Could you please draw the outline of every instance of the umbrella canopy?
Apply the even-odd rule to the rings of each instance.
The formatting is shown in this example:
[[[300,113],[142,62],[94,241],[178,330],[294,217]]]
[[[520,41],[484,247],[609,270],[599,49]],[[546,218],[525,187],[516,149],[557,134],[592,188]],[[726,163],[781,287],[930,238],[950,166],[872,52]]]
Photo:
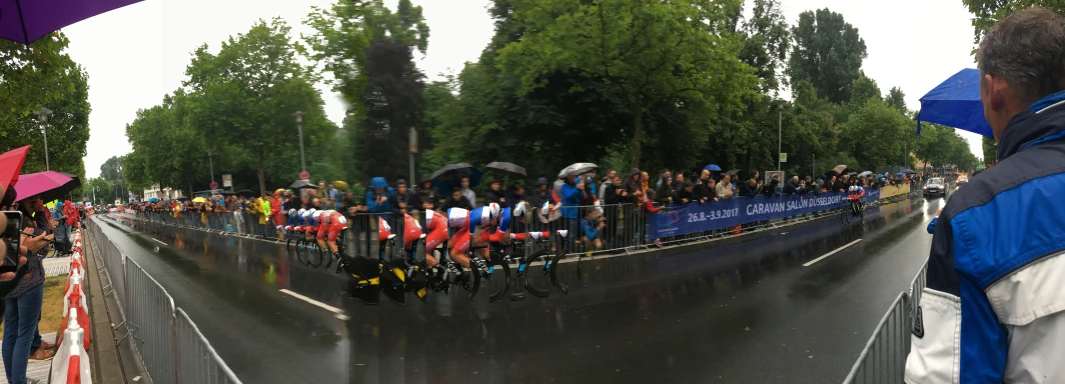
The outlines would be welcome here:
[[[727,175],[733,176],[738,174],[741,170],[739,169],[732,169],[725,173]]]
[[[847,175],[850,176],[854,176],[859,174],[856,172],[848,172]]]
[[[192,201],[196,203],[203,203],[207,202],[207,199],[204,197],[197,197],[192,200]]]
[[[2,197],[8,186],[17,183],[22,166],[30,148],[30,144],[22,147],[0,154],[0,197]]]
[[[317,188],[317,185],[313,184],[306,180],[297,180],[288,187],[288,188],[293,190],[297,190],[305,188]],[[254,194],[251,196],[255,196]]]
[[[450,194],[452,189],[461,187],[461,177],[469,177],[471,188],[479,184],[483,176],[482,172],[471,165],[467,163],[456,163],[449,164],[437,170],[429,176],[438,192],[445,196]]]
[[[236,192],[236,194],[242,196],[246,198],[251,198],[256,196],[257,195],[253,192],[249,190],[244,190]]]
[[[826,179],[832,176],[836,176],[842,174],[847,170],[847,166],[842,164],[838,165],[825,173]]]
[[[182,196],[177,198],[176,199],[176,200],[181,201],[188,201],[189,199],[188,197]]]
[[[900,170],[900,173],[909,174],[916,174],[916,172],[912,170],[907,168],[904,168]]]
[[[53,171],[45,171],[36,173],[21,175],[19,181],[15,186],[16,192],[16,201],[20,201],[30,197],[37,196],[46,201],[57,200],[62,198],[69,192],[78,186],[72,179],[57,172]]]
[[[85,19],[128,5],[139,2],[141,0],[39,0],[31,1],[9,0],[0,0],[0,38],[17,42],[28,45],[32,42],[52,32]]]
[[[150,203],[155,203],[159,201],[159,198],[158,198],[152,197],[154,198],[149,198],[148,201]]]
[[[722,168],[715,164],[708,164],[702,169],[707,170],[713,172],[718,172],[722,171]]]
[[[915,118],[918,122],[917,134],[920,134],[920,121],[939,124],[977,133],[989,137],[993,137],[992,130],[984,115],[983,105],[980,99],[980,75],[978,69],[963,69],[955,74],[920,98],[920,110]]]
[[[524,168],[512,163],[504,162],[493,162],[486,165],[485,169],[491,170],[512,176],[527,176],[526,172]]]
[[[586,173],[591,171],[599,167],[593,163],[575,163],[568,166],[561,171],[558,176],[560,178],[566,177],[570,175],[578,175]]]
[[[340,191],[346,191],[349,187],[349,186],[345,181],[339,180],[337,180],[333,182],[333,183],[336,189]]]
[[[859,177],[864,177],[869,175],[873,173],[870,171],[864,171],[858,174]]]

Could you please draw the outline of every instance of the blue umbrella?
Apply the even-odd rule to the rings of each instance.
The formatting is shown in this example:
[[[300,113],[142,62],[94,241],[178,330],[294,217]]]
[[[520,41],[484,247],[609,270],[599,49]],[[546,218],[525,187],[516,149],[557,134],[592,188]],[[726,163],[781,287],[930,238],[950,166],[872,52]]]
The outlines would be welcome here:
[[[702,169],[707,170],[713,172],[718,172],[722,171],[722,168],[715,164],[708,164]]]
[[[159,198],[157,198],[154,197],[149,199],[148,200],[149,203],[154,203],[159,201]]]
[[[955,74],[920,98],[921,105],[920,110],[915,118],[918,122],[917,134],[920,135],[920,121],[939,124],[977,133],[989,137],[994,137],[991,128],[984,116],[983,107],[980,98],[980,75],[978,69],[964,69]]]

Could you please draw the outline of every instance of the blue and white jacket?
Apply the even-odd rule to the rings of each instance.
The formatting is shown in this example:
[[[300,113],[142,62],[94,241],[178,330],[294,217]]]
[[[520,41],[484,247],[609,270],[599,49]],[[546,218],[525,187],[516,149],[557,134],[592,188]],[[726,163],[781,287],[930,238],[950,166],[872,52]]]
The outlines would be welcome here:
[[[1065,379],[1065,240],[1065,91],[1043,98],[1012,118],[1000,139],[998,150],[1000,162],[977,176],[953,194],[936,221],[928,264],[927,283],[915,313],[911,349],[906,364],[905,382],[910,383],[1028,383],[1060,382]]]

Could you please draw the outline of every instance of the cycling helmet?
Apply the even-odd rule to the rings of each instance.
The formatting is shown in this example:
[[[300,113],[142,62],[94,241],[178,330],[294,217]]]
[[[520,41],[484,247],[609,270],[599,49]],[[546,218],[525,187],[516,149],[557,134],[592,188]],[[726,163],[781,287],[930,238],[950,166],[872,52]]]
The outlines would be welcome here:
[[[519,202],[512,207],[512,213],[514,217],[521,217],[525,216],[526,204],[525,202]]]
[[[486,208],[489,213],[490,218],[495,219],[499,217],[501,209],[499,205],[496,203],[491,203],[486,206]]]

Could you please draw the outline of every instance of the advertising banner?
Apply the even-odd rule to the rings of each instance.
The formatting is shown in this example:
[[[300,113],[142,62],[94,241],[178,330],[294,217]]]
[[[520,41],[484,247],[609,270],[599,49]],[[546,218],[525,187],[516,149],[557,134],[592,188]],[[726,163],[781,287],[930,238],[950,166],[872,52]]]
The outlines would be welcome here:
[[[752,222],[789,217],[837,208],[845,204],[846,193],[824,193],[820,194],[786,195],[775,197],[739,197],[701,204],[695,203],[665,208],[649,217],[650,238],[657,238],[680,235],[725,228]],[[868,202],[880,199],[880,190],[868,190],[862,200]]]

